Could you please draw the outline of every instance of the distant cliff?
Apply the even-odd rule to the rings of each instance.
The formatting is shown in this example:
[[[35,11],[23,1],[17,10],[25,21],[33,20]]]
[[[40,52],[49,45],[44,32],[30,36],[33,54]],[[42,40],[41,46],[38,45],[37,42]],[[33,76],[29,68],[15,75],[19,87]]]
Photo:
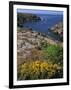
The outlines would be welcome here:
[[[22,27],[22,23],[23,24],[26,22],[30,22],[28,21],[32,22],[35,22],[41,20],[39,16],[38,18],[35,14],[29,14],[17,13],[17,26]]]

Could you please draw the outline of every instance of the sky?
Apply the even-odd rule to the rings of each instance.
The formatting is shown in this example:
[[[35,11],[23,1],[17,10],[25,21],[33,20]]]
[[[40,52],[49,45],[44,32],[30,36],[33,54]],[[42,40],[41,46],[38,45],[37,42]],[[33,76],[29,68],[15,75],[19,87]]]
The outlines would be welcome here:
[[[27,9],[17,9],[17,13],[26,13],[30,14],[28,13],[35,14],[46,14],[59,15],[63,15],[63,11],[59,11],[47,10],[39,10]]]

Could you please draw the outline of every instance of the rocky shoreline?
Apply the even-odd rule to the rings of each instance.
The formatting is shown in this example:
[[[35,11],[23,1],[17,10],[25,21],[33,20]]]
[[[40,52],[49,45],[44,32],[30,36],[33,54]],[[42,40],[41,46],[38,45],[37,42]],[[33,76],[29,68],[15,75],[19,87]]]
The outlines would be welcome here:
[[[48,34],[48,35],[54,39],[59,40],[57,41],[63,42],[63,24],[64,23],[60,22],[59,23],[55,25],[51,28],[49,29]]]

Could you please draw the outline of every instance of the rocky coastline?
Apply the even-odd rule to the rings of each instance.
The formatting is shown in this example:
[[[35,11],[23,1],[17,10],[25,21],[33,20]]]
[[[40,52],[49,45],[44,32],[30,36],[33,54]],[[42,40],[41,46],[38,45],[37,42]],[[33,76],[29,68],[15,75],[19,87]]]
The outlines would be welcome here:
[[[18,28],[17,31],[17,61],[18,65],[22,63],[23,63],[24,59],[25,61],[27,57],[28,59],[31,55],[32,50],[36,49],[38,49],[36,48],[41,49],[41,44],[45,42],[53,45],[58,45],[63,46],[63,42],[62,42],[52,39],[52,37],[51,37],[48,35],[47,35],[37,32],[34,30],[26,28]],[[60,35],[59,31],[60,32],[61,30],[61,33],[63,29],[60,29],[62,26],[59,24],[61,27],[58,28],[57,26],[53,26],[55,27],[50,30],[55,33],[58,32],[59,34]]]

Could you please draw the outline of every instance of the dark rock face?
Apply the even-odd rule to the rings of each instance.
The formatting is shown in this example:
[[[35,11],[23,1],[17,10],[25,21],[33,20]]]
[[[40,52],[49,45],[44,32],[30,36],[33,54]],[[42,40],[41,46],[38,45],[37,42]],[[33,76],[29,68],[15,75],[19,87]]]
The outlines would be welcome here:
[[[28,14],[18,13],[17,16],[17,26],[22,27],[24,26],[22,25],[26,22],[30,22],[28,21],[33,22],[40,21],[41,20],[40,17],[35,16],[37,15],[32,14]]]

